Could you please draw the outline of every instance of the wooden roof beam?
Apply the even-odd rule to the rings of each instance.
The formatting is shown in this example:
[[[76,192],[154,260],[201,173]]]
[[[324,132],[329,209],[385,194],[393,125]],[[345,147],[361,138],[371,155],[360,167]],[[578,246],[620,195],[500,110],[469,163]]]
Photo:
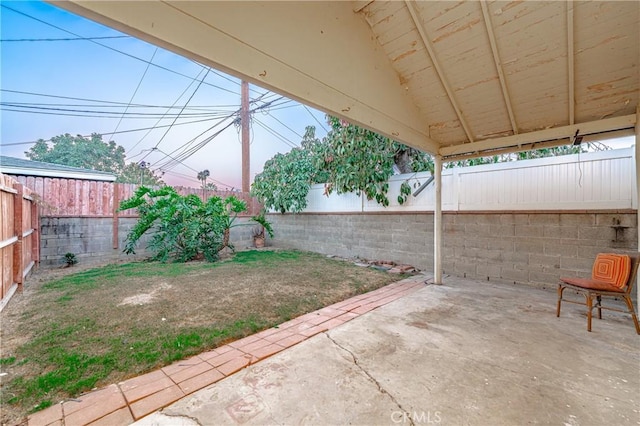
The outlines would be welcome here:
[[[485,24],[491,48],[494,61],[498,75],[502,91],[503,97],[510,121],[512,128],[514,134],[518,134],[518,129],[513,110],[512,104],[503,69],[493,30],[487,5],[485,0],[482,0],[480,3]]]
[[[474,141],[474,137],[454,95],[453,91],[438,61],[435,51],[431,42],[426,33],[426,31],[421,23],[420,17],[412,2],[408,0],[405,0],[405,4],[411,16],[413,22],[433,64],[440,81],[444,88],[451,104],[454,109],[464,131],[470,143]]]
[[[440,149],[439,154],[446,158],[470,154],[477,157],[487,155],[491,155],[491,151],[504,148],[512,148],[512,151],[517,151],[521,145],[550,141],[573,137],[578,130],[581,136],[610,132],[628,129],[633,129],[636,122],[636,114],[623,116],[553,128],[552,128],[493,139],[489,139],[472,143],[445,147]]]

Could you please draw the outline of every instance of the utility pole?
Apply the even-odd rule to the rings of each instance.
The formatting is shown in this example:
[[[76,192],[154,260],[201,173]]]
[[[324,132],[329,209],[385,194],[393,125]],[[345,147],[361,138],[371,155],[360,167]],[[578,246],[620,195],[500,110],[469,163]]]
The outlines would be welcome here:
[[[250,188],[250,128],[249,105],[249,85],[247,81],[242,81],[241,88],[241,115],[242,137],[242,192],[249,192]]]

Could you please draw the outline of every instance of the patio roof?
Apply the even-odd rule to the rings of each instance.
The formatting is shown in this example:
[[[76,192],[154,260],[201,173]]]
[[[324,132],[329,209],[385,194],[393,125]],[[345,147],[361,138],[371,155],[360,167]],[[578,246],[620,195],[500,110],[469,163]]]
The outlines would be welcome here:
[[[345,2],[147,2],[75,1],[54,3],[61,7],[285,95],[428,152],[441,155],[444,160],[462,156],[480,156],[504,150],[513,151],[568,143],[572,136],[624,131],[632,135],[639,103],[640,23],[640,3],[631,1],[557,2],[410,2],[377,0]]]

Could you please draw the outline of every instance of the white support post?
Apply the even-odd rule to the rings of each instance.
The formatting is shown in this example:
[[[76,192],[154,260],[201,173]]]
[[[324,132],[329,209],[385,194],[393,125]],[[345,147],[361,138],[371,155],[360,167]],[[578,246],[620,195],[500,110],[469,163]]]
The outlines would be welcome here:
[[[442,284],[442,251],[443,247],[442,240],[443,227],[442,222],[442,156],[436,154],[434,164],[435,201],[434,222],[434,283],[439,285]]]

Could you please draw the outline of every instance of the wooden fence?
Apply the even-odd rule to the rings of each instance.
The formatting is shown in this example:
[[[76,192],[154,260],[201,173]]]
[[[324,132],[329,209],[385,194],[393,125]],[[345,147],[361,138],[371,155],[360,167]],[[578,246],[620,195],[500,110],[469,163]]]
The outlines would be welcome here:
[[[0,174],[0,271],[1,277],[0,300],[0,312],[4,307],[16,290],[21,290],[24,280],[28,273],[39,260],[39,217],[37,204],[32,196],[32,191],[11,177]]]
[[[108,182],[68,179],[18,176],[12,176],[16,180],[32,190],[37,195],[42,217],[137,217],[135,210],[117,211],[121,201],[132,197],[139,185]],[[227,191],[213,191],[194,188],[176,187],[177,192],[183,195],[196,194],[203,200],[213,196],[219,196],[223,198],[234,195],[247,203],[248,211],[243,215],[252,216],[258,214],[261,208],[260,204],[247,193],[243,193]]]

